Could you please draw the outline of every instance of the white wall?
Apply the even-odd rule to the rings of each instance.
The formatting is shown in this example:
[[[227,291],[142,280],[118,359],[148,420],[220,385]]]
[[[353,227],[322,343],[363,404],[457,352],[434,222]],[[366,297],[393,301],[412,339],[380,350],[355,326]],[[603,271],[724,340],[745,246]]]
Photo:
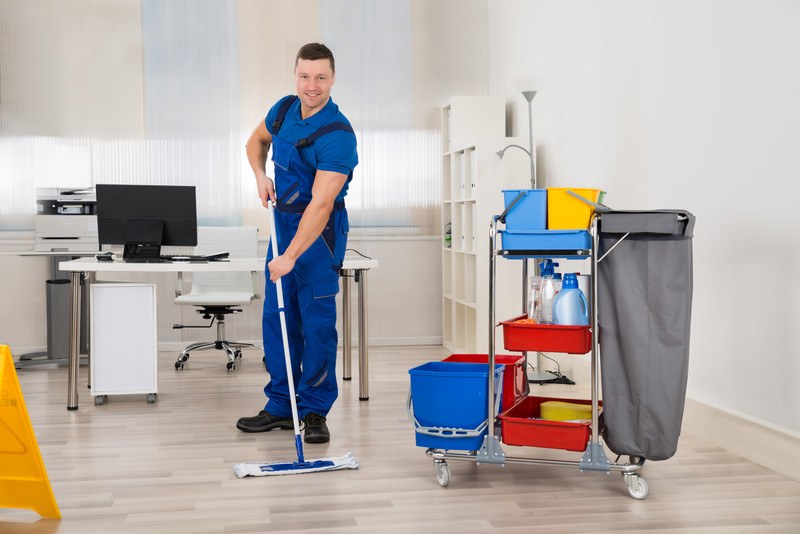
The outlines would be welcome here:
[[[800,48],[800,3],[793,1],[610,1],[501,0],[489,2],[490,72],[493,94],[505,95],[513,105],[514,135],[527,134],[527,104],[518,91],[540,89],[534,101],[534,136],[540,148],[540,175],[548,186],[592,185],[608,191],[607,204],[620,209],[683,208],[695,213],[693,317],[688,397],[797,434],[800,430],[800,351],[793,333],[800,321],[798,266],[798,201],[800,194],[797,149],[800,144],[800,64],[797,53]]]

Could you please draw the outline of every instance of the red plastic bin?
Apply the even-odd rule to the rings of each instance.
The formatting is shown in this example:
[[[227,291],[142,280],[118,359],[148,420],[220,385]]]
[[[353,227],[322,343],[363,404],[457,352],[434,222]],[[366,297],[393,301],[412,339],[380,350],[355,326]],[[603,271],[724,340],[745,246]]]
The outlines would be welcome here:
[[[553,352],[576,354],[585,354],[591,351],[592,339],[590,326],[557,325],[549,324],[520,323],[516,322],[527,317],[523,315],[500,323],[503,327],[504,346],[505,350],[516,351],[530,351]]]
[[[499,416],[501,423],[501,438],[503,443],[514,446],[524,446],[575,451],[585,451],[591,434],[591,422],[576,422],[554,421],[538,419],[540,415],[541,404],[546,401],[560,401],[581,404],[591,404],[590,400],[554,398],[529,396],[523,399]]]
[[[502,412],[513,406],[520,398],[528,395],[529,389],[525,367],[525,358],[521,355],[505,355],[495,354],[495,364],[502,364],[505,366],[503,374],[502,385],[502,398],[500,411]],[[488,354],[453,354],[441,361],[447,362],[480,363],[488,364]]]

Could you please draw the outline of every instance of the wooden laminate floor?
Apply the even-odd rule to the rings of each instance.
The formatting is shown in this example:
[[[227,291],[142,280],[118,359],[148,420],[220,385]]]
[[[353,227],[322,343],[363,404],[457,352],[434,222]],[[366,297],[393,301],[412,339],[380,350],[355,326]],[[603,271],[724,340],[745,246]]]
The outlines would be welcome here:
[[[245,434],[234,428],[237,417],[255,414],[263,405],[264,370],[259,351],[247,351],[235,372],[226,372],[222,353],[196,352],[183,372],[173,370],[175,353],[160,353],[158,402],[147,405],[144,396],[117,396],[96,407],[86,388],[87,368],[81,368],[80,408],[72,412],[66,411],[66,369],[53,366],[26,369],[18,372],[25,399],[63,519],[46,521],[31,511],[0,509],[0,534],[34,533],[245,533],[268,532],[363,534],[370,533],[506,533],[661,532],[665,533],[800,532],[800,483],[748,461],[683,431],[677,455],[665,462],[648,462],[643,471],[652,492],[644,502],[629,498],[620,474],[581,473],[575,468],[512,464],[503,467],[451,461],[451,484],[445,489],[437,483],[432,462],[416,444],[405,406],[409,386],[408,369],[447,355],[441,347],[371,348],[369,402],[358,401],[357,365],[353,364],[353,381],[340,382],[340,397],[328,418],[333,438],[329,444],[304,446],[307,459],[353,453],[361,466],[359,470],[239,479],[233,474],[232,464],[247,461],[264,462],[296,459],[291,431]],[[589,391],[585,370],[576,369],[577,386],[535,386],[550,394],[580,397]],[[508,455],[577,460],[581,454],[506,446]]]

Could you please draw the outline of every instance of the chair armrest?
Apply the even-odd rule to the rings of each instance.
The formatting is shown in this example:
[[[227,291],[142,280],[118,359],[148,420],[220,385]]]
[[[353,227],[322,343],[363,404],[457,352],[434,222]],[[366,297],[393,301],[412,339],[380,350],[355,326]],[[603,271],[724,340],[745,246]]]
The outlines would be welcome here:
[[[184,291],[184,285],[183,272],[177,272],[177,277],[175,291],[175,296],[176,298],[185,294]]]
[[[261,299],[262,297],[261,291],[262,287],[259,281],[258,271],[251,271],[251,277],[253,289],[253,294],[255,299]]]

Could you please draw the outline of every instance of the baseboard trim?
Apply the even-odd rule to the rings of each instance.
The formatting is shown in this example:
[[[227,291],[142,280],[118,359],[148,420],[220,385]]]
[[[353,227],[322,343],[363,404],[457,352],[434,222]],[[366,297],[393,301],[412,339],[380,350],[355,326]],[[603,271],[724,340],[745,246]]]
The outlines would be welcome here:
[[[687,399],[684,413],[683,426],[701,438],[724,448],[747,459],[800,482],[800,463],[795,461],[800,455],[800,437],[782,431],[721,409],[713,407],[695,400]]]
[[[442,340],[441,336],[432,336],[430,337],[378,337],[369,339],[369,346],[380,346],[384,347],[391,346],[425,346],[429,345],[442,346]],[[175,351],[179,352],[192,342],[186,341],[178,342],[173,341],[169,342],[158,342],[158,351]],[[259,340],[244,340],[243,342],[255,344],[260,349],[263,341]],[[353,350],[358,348],[358,338],[353,338],[352,343]],[[343,346],[341,338],[338,344],[339,349]]]
[[[400,346],[423,345],[431,345],[442,346],[442,336],[431,336],[429,337],[386,337],[370,338],[369,342],[370,346]],[[170,341],[166,342],[159,342],[157,346],[159,351],[182,351],[192,341]],[[47,350],[46,346],[19,346],[11,348],[13,354],[16,359],[20,355]],[[245,342],[254,344],[260,348],[262,340],[245,340]],[[354,338],[352,342],[353,349],[358,347],[358,339]],[[342,348],[342,341],[340,338],[338,346]]]

